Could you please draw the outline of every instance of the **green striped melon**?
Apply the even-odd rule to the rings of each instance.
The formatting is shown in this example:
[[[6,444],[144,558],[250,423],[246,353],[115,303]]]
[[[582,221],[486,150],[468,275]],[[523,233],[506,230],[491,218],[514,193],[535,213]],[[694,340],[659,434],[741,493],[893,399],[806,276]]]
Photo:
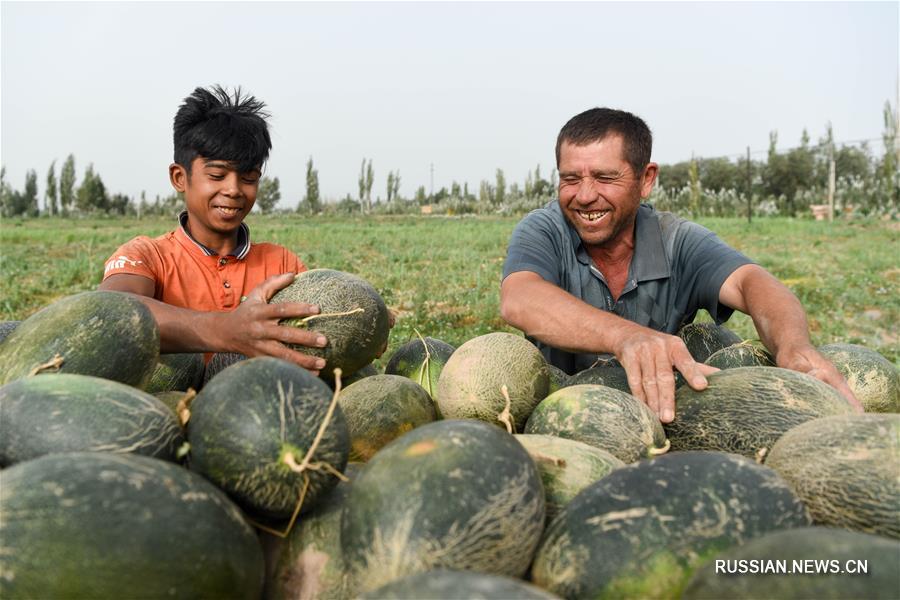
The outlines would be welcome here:
[[[146,392],[154,393],[169,391],[185,391],[191,388],[198,390],[202,385],[205,366],[202,353],[178,353],[174,354],[165,354],[161,355],[148,383],[145,387]]]
[[[815,523],[900,538],[900,414],[854,414],[821,418],[806,422],[788,431],[775,443],[766,459],[766,465],[777,471],[791,486],[808,507]]]
[[[0,321],[0,344],[14,331],[21,321]]]
[[[199,476],[175,464],[143,456],[95,452],[52,454],[16,465],[0,472],[0,534],[3,550],[0,555],[0,597],[11,600],[19,598],[73,599],[94,598],[214,598],[257,599],[262,591],[264,564],[259,542],[235,505],[217,488]]]
[[[279,540],[278,547],[274,553],[271,574],[267,576],[265,598],[272,600],[293,600],[299,598],[316,598],[320,600],[335,600],[351,597],[351,582],[347,576],[340,540],[340,527],[341,513],[353,481],[365,465],[359,463],[348,463],[345,473],[350,482],[341,482],[327,494],[319,505],[303,517],[284,540]]]
[[[673,450],[715,450],[735,453],[753,458],[768,451],[778,438],[792,427],[818,417],[853,413],[853,408],[834,388],[806,374],[775,367],[738,367],[717,372],[707,377],[708,387],[701,392],[684,385],[676,391],[676,415],[674,421],[664,426]]]
[[[872,600],[896,600],[900,586],[900,542],[874,535],[821,527],[807,527],[769,533],[718,555],[695,573],[681,597],[685,600],[755,600],[761,598],[776,598],[780,600],[842,600],[852,598]]]
[[[385,373],[404,376],[421,385],[429,394],[432,398],[436,395],[438,379],[443,368],[455,350],[454,346],[435,338],[426,337],[413,339],[399,347],[391,356],[385,368]]]
[[[157,325],[149,309],[140,301],[131,295],[119,292],[93,291],[65,297],[40,310],[21,323],[0,346],[0,385],[36,372],[46,373],[53,372],[90,375],[113,380],[137,387],[145,385],[158,361],[160,337]]]
[[[350,437],[350,461],[366,462],[382,447],[394,439],[417,427],[436,420],[437,416],[433,401],[422,386],[403,376],[386,374],[368,377],[352,384],[340,392],[339,403],[348,425]]]
[[[717,325],[711,322],[704,322],[700,323],[691,323],[680,328],[677,334],[684,342],[688,350],[696,362],[704,362],[715,352],[723,348],[739,343],[743,340],[736,334],[723,325]]]
[[[446,420],[423,425],[385,446],[373,457],[353,484],[342,515],[341,543],[346,561],[358,590],[364,593],[404,576],[437,568],[472,570],[517,577],[523,576],[530,563],[544,524],[544,499],[538,472],[532,460],[521,444],[503,430],[476,420]]]
[[[517,434],[516,438],[530,454],[540,473],[545,496],[546,516],[547,522],[551,521],[563,506],[573,499],[580,491],[617,468],[624,466],[623,462],[608,452],[581,442],[550,435],[532,434]]]
[[[502,390],[505,385],[509,394],[511,422],[514,431],[520,431],[534,408],[549,392],[549,372],[546,361],[534,345],[523,337],[505,332],[496,332],[477,337],[466,342],[455,351],[446,364],[438,382],[437,402],[439,413],[446,419],[477,419],[503,427],[498,417],[505,409],[507,403]]]
[[[302,505],[304,513],[313,508],[318,500],[338,482],[337,477],[323,469],[296,473],[289,466],[290,459],[299,464],[312,444],[329,408],[333,394],[321,380],[299,366],[271,357],[258,357],[245,360],[226,368],[207,384],[191,404],[191,415],[186,428],[191,447],[190,468],[204,476],[225,491],[251,514],[273,519],[289,518],[297,506],[307,476],[310,483]],[[340,407],[336,407],[313,458],[316,463],[325,463],[340,472],[345,466],[349,448],[349,437],[346,423]]]
[[[460,599],[495,600],[558,600],[557,596],[523,581],[508,577],[468,571],[457,571],[445,569],[437,569],[422,573],[418,573],[392,582],[361,596],[361,600],[456,600]]]
[[[766,366],[775,366],[774,358],[768,350],[761,343],[752,341],[745,341],[717,350],[706,359],[705,364],[721,369],[727,369],[739,367]]]
[[[120,453],[134,453],[167,460],[175,460],[177,452],[184,442],[180,425],[172,412],[153,396],[124,384],[91,376],[68,374],[50,374],[19,379],[0,387],[0,465],[10,465],[51,453],[85,451]]]
[[[694,568],[721,551],[772,531],[809,525],[809,518],[803,505],[774,471],[743,457],[718,452],[683,452],[670,454],[617,469],[585,489],[563,509],[545,531],[532,568],[532,578],[536,584],[566,598],[678,598]]]
[[[900,370],[879,353],[866,347],[852,344],[837,343],[822,346],[817,349],[831,361],[847,381],[850,388],[863,405],[866,412],[900,412]]]
[[[386,346],[390,329],[388,311],[382,298],[370,284],[356,275],[329,269],[315,269],[298,274],[294,282],[274,295],[270,303],[299,302],[319,305],[321,313],[306,319],[287,319],[282,324],[311,329],[321,333],[329,340],[326,348],[296,347],[301,352],[326,359],[326,365],[320,372],[329,376],[336,367],[344,373],[350,374],[372,362]]]
[[[668,449],[665,433],[658,418],[646,405],[630,395],[606,386],[586,384],[566,387],[545,398],[532,413],[525,427],[525,433],[551,435],[582,442],[609,452],[625,463],[629,463],[663,453]]]

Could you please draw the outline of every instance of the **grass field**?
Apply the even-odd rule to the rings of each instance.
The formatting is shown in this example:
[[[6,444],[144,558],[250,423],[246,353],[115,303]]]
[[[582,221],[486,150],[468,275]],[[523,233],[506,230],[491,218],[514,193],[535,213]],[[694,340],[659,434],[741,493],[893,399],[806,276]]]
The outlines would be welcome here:
[[[456,345],[481,334],[498,330],[513,331],[499,318],[498,293],[505,248],[517,218],[386,217],[333,219],[254,215],[248,219],[253,239],[277,242],[296,252],[308,266],[333,268],[356,273],[371,282],[400,317],[390,339],[389,352],[415,335],[413,329]],[[869,346],[900,365],[897,323],[900,317],[900,223],[883,221],[823,222],[780,219],[755,220],[751,225],[739,219],[709,219],[700,222],[775,274],[795,292],[808,311],[814,344],[849,342]],[[6,220],[0,226],[0,320],[21,320],[61,296],[96,288],[102,276],[104,262],[120,244],[139,234],[155,236],[174,228],[174,220],[96,219],[74,220],[42,219],[26,221]],[[756,338],[750,319],[738,313],[727,325],[744,338]]]

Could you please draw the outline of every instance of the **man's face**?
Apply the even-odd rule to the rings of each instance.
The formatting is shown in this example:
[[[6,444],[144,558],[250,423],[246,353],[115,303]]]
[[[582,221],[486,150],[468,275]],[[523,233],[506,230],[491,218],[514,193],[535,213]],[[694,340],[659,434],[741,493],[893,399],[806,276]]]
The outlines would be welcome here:
[[[585,145],[575,145],[564,141],[560,147],[559,174],[559,203],[565,217],[575,228],[584,244],[590,246],[612,248],[631,231],[641,198],[648,197],[656,176],[657,165],[650,163],[641,174],[635,174],[625,158],[623,138],[619,135],[612,135]]]
[[[184,194],[191,225],[191,234],[197,239],[208,236],[219,237],[235,233],[241,223],[250,212],[255,202],[261,173],[258,169],[240,174],[233,163],[227,161],[197,157],[192,162],[190,176],[180,165],[174,164],[170,167],[170,178],[175,189]]]

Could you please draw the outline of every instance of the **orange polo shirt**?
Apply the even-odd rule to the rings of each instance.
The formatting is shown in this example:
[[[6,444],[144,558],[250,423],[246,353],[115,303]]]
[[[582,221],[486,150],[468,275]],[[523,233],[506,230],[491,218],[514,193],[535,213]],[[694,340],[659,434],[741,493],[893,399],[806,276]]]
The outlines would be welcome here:
[[[154,298],[167,304],[202,311],[231,311],[238,306],[242,298],[268,277],[288,272],[299,273],[307,270],[302,261],[294,254],[282,246],[269,243],[250,243],[249,228],[241,223],[237,246],[232,255],[220,256],[194,240],[185,229],[186,212],[180,216],[181,227],[154,239],[144,236],[136,237],[119,248],[106,262],[104,279],[117,274],[131,274],[146,277],[155,283]]]

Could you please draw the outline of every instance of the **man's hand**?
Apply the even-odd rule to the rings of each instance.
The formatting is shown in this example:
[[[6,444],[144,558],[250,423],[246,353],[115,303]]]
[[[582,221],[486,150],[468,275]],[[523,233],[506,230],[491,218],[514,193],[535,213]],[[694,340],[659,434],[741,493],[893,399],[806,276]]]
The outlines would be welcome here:
[[[704,390],[707,386],[706,376],[719,370],[714,367],[695,362],[681,339],[675,336],[654,331],[631,323],[629,329],[621,338],[621,342],[615,350],[616,356],[626,371],[629,386],[633,395],[648,406],[658,417],[664,423],[672,422],[675,416],[675,381],[673,366],[684,376],[688,385],[697,390]]]
[[[310,356],[289,348],[287,344],[318,348],[324,347],[327,343],[326,337],[317,332],[278,324],[282,319],[301,318],[319,313],[319,306],[303,303],[289,302],[273,304],[267,303],[276,292],[292,283],[295,277],[292,272],[268,278],[251,291],[237,309],[228,313],[221,313],[222,324],[219,330],[220,346],[251,357],[265,355],[280,358],[299,365],[317,374],[325,365],[325,359]]]
[[[857,412],[862,413],[864,409],[861,403],[855,396],[844,378],[829,360],[823,356],[811,345],[803,345],[796,348],[787,348],[780,350],[776,356],[776,366],[802,372],[814,377],[835,388]]]

